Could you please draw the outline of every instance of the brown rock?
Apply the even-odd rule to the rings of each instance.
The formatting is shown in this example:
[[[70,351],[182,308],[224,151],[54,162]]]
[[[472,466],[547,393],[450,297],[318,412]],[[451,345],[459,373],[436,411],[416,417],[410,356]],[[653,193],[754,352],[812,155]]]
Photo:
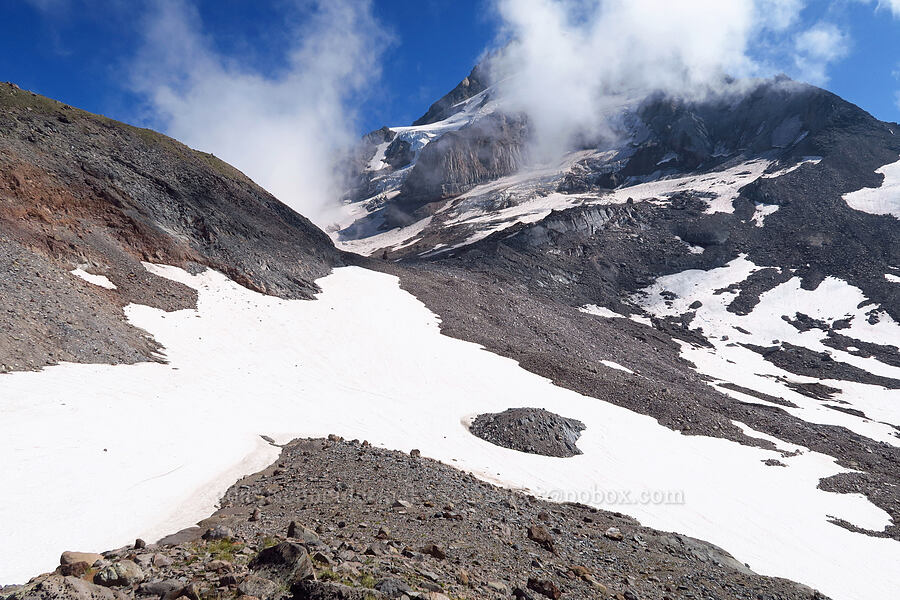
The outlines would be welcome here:
[[[550,580],[540,580],[536,578],[529,578],[527,584],[528,588],[536,592],[554,600],[558,600],[561,596],[561,592],[557,586]]]
[[[96,553],[90,553],[67,551],[62,553],[60,560],[60,565],[69,565],[80,562],[85,562],[91,566],[96,562],[103,559],[103,555]]]
[[[58,569],[59,574],[65,576],[81,577],[90,570],[91,566],[86,562],[82,561],[74,563],[61,565]]]
[[[447,558],[446,552],[437,545],[432,543],[433,544],[429,544],[422,548],[422,552],[433,557],[437,559],[442,560]]]
[[[555,552],[554,548],[552,535],[550,533],[543,525],[537,524],[528,527],[527,534],[528,538],[541,546],[551,552]]]

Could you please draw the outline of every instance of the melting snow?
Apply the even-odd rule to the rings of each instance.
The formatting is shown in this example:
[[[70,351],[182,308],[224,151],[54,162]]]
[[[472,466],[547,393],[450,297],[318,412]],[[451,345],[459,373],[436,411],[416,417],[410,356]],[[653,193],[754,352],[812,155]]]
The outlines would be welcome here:
[[[777,205],[765,204],[756,202],[755,205],[755,210],[754,214],[751,218],[751,221],[758,227],[763,227],[764,221],[766,217],[776,212],[780,207]]]
[[[77,268],[69,272],[72,274],[92,284],[108,289],[117,289],[116,287],[106,276],[89,273],[80,268]]]
[[[806,164],[817,164],[822,161],[822,157],[816,156],[806,156],[802,160],[791,166],[771,173],[767,173],[762,175],[763,178],[776,178],[791,172]]]
[[[900,326],[884,313],[875,325],[868,322],[866,313],[872,309],[872,305],[857,308],[868,301],[859,289],[833,277],[826,278],[815,290],[804,290],[796,277],[762,294],[759,302],[749,315],[738,315],[726,310],[738,291],[722,289],[742,282],[760,268],[742,256],[722,267],[708,271],[691,270],[660,278],[638,299],[647,311],[662,317],[680,315],[689,311],[689,305],[695,301],[701,302],[691,326],[700,328],[714,348],[698,347],[680,341],[683,357],[693,363],[701,373],[792,402],[797,408],[783,407],[789,414],[814,423],[840,425],[871,439],[899,446],[900,441],[889,424],[900,425],[900,390],[890,390],[879,386],[799,376],[779,368],[742,344],[750,344],[767,347],[775,341],[786,342],[817,352],[827,352],[836,360],[885,377],[900,379],[900,369],[871,358],[864,358],[823,345],[826,333],[818,329],[801,332],[781,317],[795,318],[798,312],[829,323],[839,319],[851,319],[850,326],[839,333],[852,338],[884,345],[896,344],[900,337]],[[864,412],[868,418],[863,418],[830,409],[818,401],[790,389],[786,382],[803,383],[820,382],[841,390],[839,399]],[[772,405],[767,401],[716,385],[720,391],[745,402]],[[676,294],[675,300],[669,299],[667,291]]]
[[[843,197],[846,203],[853,209],[873,214],[884,215],[891,215],[900,219],[900,161],[880,167],[876,172],[884,175],[884,179],[880,187],[874,188],[866,188],[846,194]]]
[[[597,316],[609,318],[628,318],[605,307],[603,307],[596,305],[590,304],[582,307],[579,310],[583,312]]]
[[[832,494],[815,488],[820,478],[844,471],[831,458],[811,451],[785,459],[778,453],[702,436],[683,436],[626,409],[565,390],[476,345],[440,335],[438,318],[399,286],[396,278],[354,267],[341,268],[318,282],[322,290],[316,301],[284,300],[251,292],[212,270],[193,276],[177,268],[147,266],[152,271],[198,289],[198,309],[170,313],[132,304],[125,309],[131,322],[151,333],[165,348],[169,364],[105,365],[62,364],[37,372],[14,373],[0,378],[0,408],[4,416],[4,435],[0,440],[0,481],[9,482],[0,505],[4,533],[0,556],[0,581],[18,581],[54,566],[62,549],[97,550],[119,546],[139,536],[149,540],[191,524],[212,511],[217,497],[237,478],[272,461],[278,452],[258,437],[265,433],[281,443],[298,436],[322,436],[331,432],[405,451],[419,447],[424,454],[493,480],[557,500],[576,500],[630,514],[652,527],[685,533],[720,545],[761,573],[787,577],[809,584],[838,599],[889,597],[900,585],[900,543],[865,536],[828,523],[829,514],[875,530],[888,524],[888,515],[858,495]],[[492,445],[469,434],[460,422],[467,415],[501,411],[513,406],[532,406],[576,417],[588,426],[578,444],[584,455],[561,459],[525,454]],[[642,492],[680,490],[685,502],[671,505],[640,501]],[[761,460],[779,457],[788,468],[766,467]],[[624,502],[617,490],[630,490],[634,502]],[[47,494],[47,481],[67,493]]]
[[[419,234],[430,224],[432,217],[430,216],[405,227],[393,229],[373,236],[351,240],[336,241],[335,244],[343,250],[349,251],[368,256],[380,249],[384,248],[392,250],[404,248],[417,242]]]
[[[600,360],[599,362],[604,365],[610,368],[626,372],[630,374],[634,374],[634,371],[631,370],[613,361],[607,360]]]

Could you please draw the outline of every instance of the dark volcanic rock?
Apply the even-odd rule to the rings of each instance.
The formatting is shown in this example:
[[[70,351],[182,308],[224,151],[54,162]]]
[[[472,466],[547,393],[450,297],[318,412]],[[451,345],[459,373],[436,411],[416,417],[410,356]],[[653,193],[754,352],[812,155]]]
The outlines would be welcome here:
[[[221,501],[222,509],[204,522],[227,521],[234,527],[234,539],[186,541],[166,548],[153,544],[137,550],[129,546],[103,553],[110,561],[134,559],[146,572],[142,586],[100,587],[78,579],[51,574],[40,576],[24,587],[0,590],[0,597],[21,600],[114,600],[155,597],[166,600],[240,597],[241,593],[262,599],[361,600],[409,597],[423,600],[536,598],[667,597],[706,597],[727,600],[757,600],[763,598],[810,600],[813,591],[785,580],[759,576],[719,548],[705,542],[643,527],[633,519],[575,504],[556,504],[495,486],[436,461],[372,447],[366,443],[320,440],[297,440],[286,445],[277,463],[234,484]],[[279,538],[291,521],[313,524],[322,536],[312,561],[303,545]],[[542,551],[525,540],[529,526],[533,540],[553,537],[553,553]],[[378,541],[378,552],[367,552],[373,546],[374,524],[391,532],[390,540]],[[262,496],[268,500],[260,520],[248,520]],[[606,533],[615,528],[626,534],[613,540]],[[836,487],[854,485],[852,480],[833,480]],[[450,511],[465,515],[462,519],[447,518]],[[395,506],[397,498],[404,498],[403,511]],[[426,542],[427,554],[415,551]]]
[[[585,427],[583,423],[574,419],[565,418],[545,410],[532,408],[513,408],[500,413],[479,415],[470,426],[471,433],[496,445],[524,452],[555,457],[570,457],[581,453],[576,444],[578,438]]]
[[[0,339],[0,371],[35,368],[61,361],[127,363],[151,360],[158,348],[143,332],[126,324],[121,307],[133,302],[171,311],[195,306],[195,290],[149,274],[140,261],[180,266],[194,272],[210,266],[248,288],[288,298],[309,298],[318,290],[314,281],[342,262],[339,253],[325,234],[231,166],[212,155],[196,151],[166,136],[94,115],[7,84],[0,84],[0,307],[0,329],[18,334]],[[109,290],[89,284],[68,273],[77,266],[107,277],[117,288]]]

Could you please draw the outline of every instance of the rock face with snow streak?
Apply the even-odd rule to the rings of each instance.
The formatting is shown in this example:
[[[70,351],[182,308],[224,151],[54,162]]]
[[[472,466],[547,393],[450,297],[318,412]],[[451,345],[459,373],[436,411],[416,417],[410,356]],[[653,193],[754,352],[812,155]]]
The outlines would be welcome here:
[[[157,348],[141,332],[127,326],[120,308],[131,301],[171,310],[192,306],[196,296],[188,289],[145,275],[141,259],[222,270],[247,287],[289,298],[310,297],[317,289],[313,282],[341,261],[330,240],[306,219],[285,206],[237,170],[214,156],[193,150],[165,136],[96,116],[5,83],[0,84],[0,261],[4,294],[0,300],[0,330],[18,332],[14,338],[0,340],[0,371],[51,364],[63,360],[81,362],[135,362],[152,358]],[[90,277],[104,277],[108,285],[93,284]],[[69,274],[83,266],[84,278]]]

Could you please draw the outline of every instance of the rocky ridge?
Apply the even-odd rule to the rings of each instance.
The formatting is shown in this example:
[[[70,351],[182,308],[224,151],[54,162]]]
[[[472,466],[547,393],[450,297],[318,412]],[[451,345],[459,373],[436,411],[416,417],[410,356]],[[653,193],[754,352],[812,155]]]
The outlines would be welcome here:
[[[100,554],[64,552],[57,572],[40,576],[23,586],[0,590],[3,600],[66,598],[81,600],[249,598],[268,599],[472,599],[608,598],[620,600],[708,597],[727,599],[824,599],[818,592],[783,579],[762,577],[715,546],[680,535],[652,530],[625,516],[579,505],[546,502],[516,491],[495,487],[468,474],[418,455],[378,449],[365,442],[342,440],[332,435],[326,440],[298,440],[285,446],[278,461],[266,470],[239,481],[227,491],[217,512],[197,525],[150,544],[139,539],[135,544]]]
[[[17,333],[0,339],[0,371],[36,368],[61,361],[127,363],[159,359],[154,342],[126,323],[121,308],[132,301],[169,311],[193,306],[197,298],[190,288],[147,274],[140,261],[169,264],[191,269],[216,268],[247,288],[288,298],[310,298],[317,290],[314,281],[343,260],[328,237],[303,217],[288,208],[240,172],[214,156],[191,149],[166,136],[82,111],[3,82],[0,87],[0,280],[4,293],[0,299],[0,329]],[[111,287],[94,286],[70,273],[75,269],[106,277]]]

